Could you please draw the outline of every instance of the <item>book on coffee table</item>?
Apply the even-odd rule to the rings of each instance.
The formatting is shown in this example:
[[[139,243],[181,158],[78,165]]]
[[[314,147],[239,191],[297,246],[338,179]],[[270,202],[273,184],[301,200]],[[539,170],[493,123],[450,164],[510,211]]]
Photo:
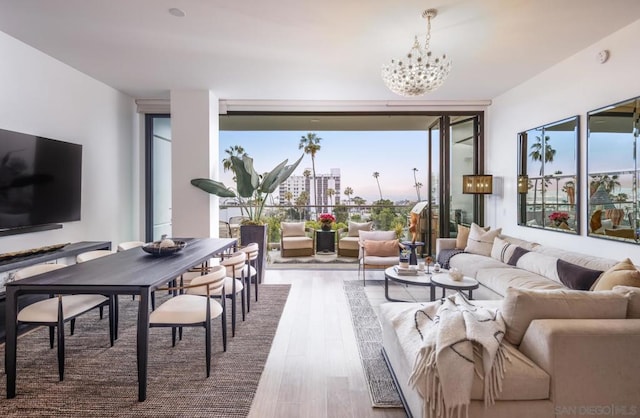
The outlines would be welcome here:
[[[418,274],[418,270],[417,269],[407,268],[403,268],[399,266],[395,266],[394,268],[397,274],[400,275],[414,276]]]

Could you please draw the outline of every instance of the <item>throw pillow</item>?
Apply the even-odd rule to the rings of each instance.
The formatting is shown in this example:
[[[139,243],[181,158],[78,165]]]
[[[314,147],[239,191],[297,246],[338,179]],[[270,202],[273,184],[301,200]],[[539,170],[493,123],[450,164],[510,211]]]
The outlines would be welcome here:
[[[515,245],[510,243],[503,239],[496,237],[493,243],[493,246],[491,252],[491,257],[505,264],[509,262],[515,251],[518,247]]]
[[[514,248],[513,252],[507,263],[508,264],[514,266],[518,265],[517,264],[519,259],[526,254],[530,252],[529,250],[519,247],[515,247],[517,248]]]
[[[363,244],[365,240],[391,240],[396,239],[396,235],[395,231],[364,231],[360,230],[359,233],[359,242]]]
[[[508,288],[500,309],[506,324],[505,340],[515,345],[519,345],[531,321],[538,319],[622,319],[626,318],[628,301],[625,296],[611,291],[603,292],[587,292],[572,290],[535,290],[519,288]]]
[[[281,225],[282,233],[282,237],[303,236],[305,235],[305,222],[282,222]]]
[[[612,290],[616,293],[622,294],[628,299],[627,318],[640,319],[640,288],[636,287],[624,286],[615,286]]]
[[[361,223],[351,222],[351,220],[348,224],[348,232],[347,236],[352,237],[358,237],[359,235],[359,231],[370,231],[372,228],[373,222],[367,222]]]
[[[467,247],[468,239],[470,231],[470,227],[465,226],[460,224],[457,225],[458,231],[457,229],[456,244],[456,248],[460,249],[464,249]],[[489,227],[482,228],[486,231],[489,231]]]
[[[390,257],[395,256],[399,256],[399,242],[396,238],[396,240],[385,240],[381,241],[373,240],[365,240],[364,243],[365,254],[369,256]]]
[[[465,252],[491,257],[491,252],[495,238],[502,232],[501,228],[496,229],[494,230],[486,231],[475,223],[471,224],[467,245],[465,248]]]
[[[599,270],[593,270],[559,259],[558,258],[556,267],[559,279],[568,288],[576,290],[589,290],[603,272]]]
[[[456,247],[456,248],[460,249],[464,249],[467,245],[467,243],[470,231],[470,228],[463,225],[458,224],[457,226]]]
[[[593,286],[592,290],[596,291],[605,290],[610,290],[617,286],[625,286],[640,287],[640,273],[629,258],[626,259],[617,264],[602,274],[597,282]]]

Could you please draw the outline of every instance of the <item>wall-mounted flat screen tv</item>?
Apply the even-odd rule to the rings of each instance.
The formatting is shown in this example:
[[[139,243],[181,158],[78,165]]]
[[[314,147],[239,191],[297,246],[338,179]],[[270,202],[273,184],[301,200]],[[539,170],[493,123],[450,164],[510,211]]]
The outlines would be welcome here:
[[[81,212],[82,145],[0,129],[0,230],[67,222],[80,220]]]

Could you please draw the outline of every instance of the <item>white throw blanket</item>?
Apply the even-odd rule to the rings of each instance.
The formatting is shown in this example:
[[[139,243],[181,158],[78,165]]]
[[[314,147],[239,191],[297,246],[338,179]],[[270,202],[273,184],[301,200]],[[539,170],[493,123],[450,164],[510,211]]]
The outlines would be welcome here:
[[[507,356],[502,344],[505,328],[504,320],[498,310],[474,306],[460,293],[440,301],[426,304],[420,309],[413,308],[413,321],[408,319],[406,313],[394,319],[394,325],[399,338],[421,345],[414,348],[417,353],[413,370],[409,382],[424,399],[423,418],[442,417],[468,416],[474,372],[484,379],[484,400],[486,406],[493,404],[497,395],[502,389],[501,383],[504,375],[504,367]],[[481,360],[484,376],[478,371]],[[415,338],[416,332],[420,338]]]

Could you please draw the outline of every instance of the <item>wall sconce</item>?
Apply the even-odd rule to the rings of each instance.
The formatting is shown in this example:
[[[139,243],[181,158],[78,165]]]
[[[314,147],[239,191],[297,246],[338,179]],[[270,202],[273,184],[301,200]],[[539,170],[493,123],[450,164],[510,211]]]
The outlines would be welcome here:
[[[463,175],[463,194],[492,194],[493,184],[493,175]]]
[[[518,193],[522,194],[526,194],[528,193],[529,185],[529,180],[527,175],[519,175],[517,179],[517,189]]]

